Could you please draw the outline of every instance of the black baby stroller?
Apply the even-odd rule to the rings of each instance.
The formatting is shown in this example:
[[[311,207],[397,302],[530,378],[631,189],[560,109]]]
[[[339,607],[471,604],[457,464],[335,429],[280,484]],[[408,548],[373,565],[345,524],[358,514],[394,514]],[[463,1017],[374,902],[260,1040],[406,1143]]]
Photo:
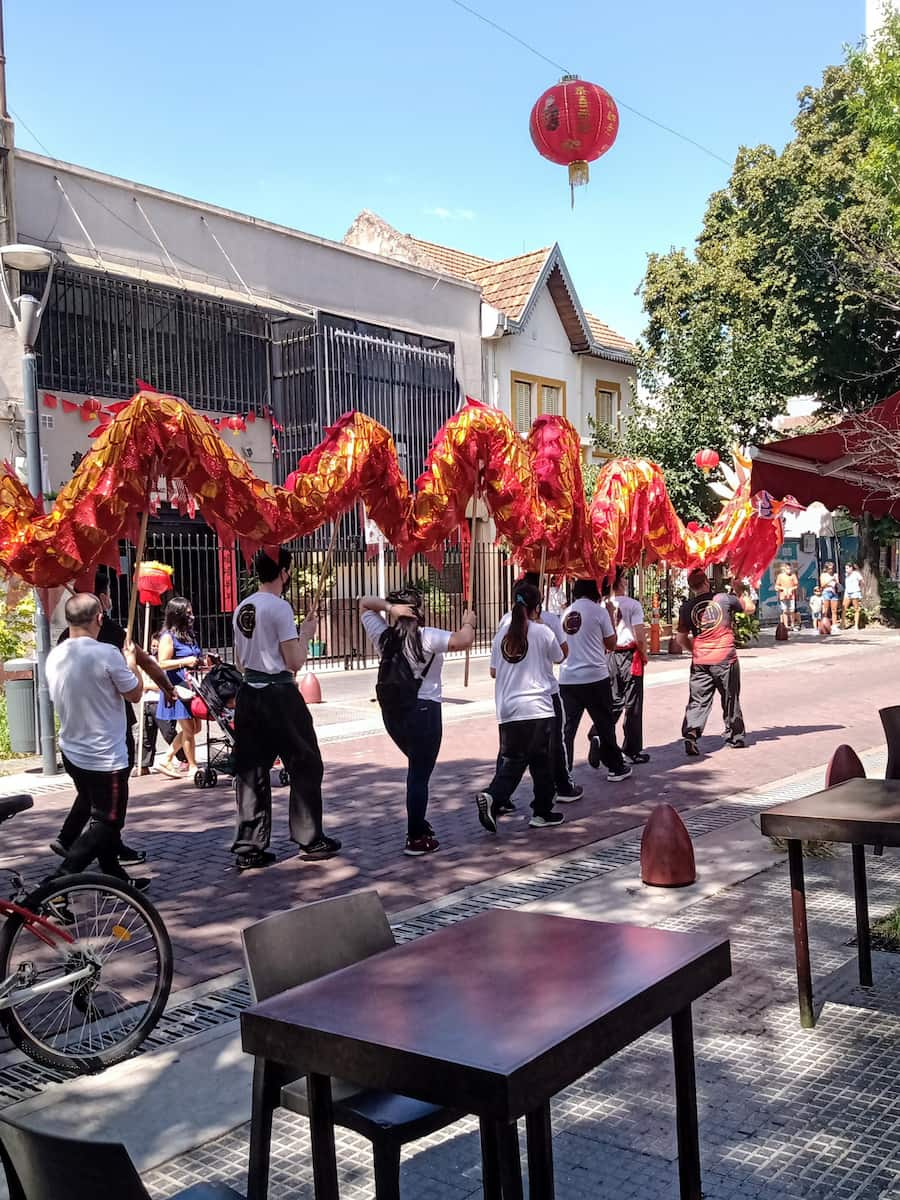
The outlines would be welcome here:
[[[243,682],[241,672],[233,665],[220,663],[198,679],[187,676],[195,697],[190,710],[206,722],[207,764],[196,771],[194,778],[195,787],[210,788],[216,785],[219,773],[230,776],[234,775],[233,747],[234,742],[233,714],[236,692]],[[219,734],[214,735],[212,727],[214,723]]]
[[[236,693],[243,682],[242,674],[234,665],[220,662],[198,680],[188,676],[189,683],[195,694],[192,709],[199,699],[206,711],[193,714],[206,721],[207,764],[196,771],[194,778],[195,787],[210,788],[216,786],[219,772],[230,777],[234,777],[234,709]],[[285,786],[289,781],[286,769],[281,765],[279,772],[279,782]],[[212,728],[214,722],[221,736],[214,736]]]

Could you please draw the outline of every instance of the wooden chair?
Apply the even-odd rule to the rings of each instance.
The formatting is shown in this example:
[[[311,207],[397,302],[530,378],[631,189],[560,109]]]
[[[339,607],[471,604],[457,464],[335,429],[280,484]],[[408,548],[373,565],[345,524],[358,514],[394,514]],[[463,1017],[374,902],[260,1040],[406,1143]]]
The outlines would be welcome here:
[[[245,958],[254,1001],[260,1001],[394,947],[394,937],[378,894],[371,890],[312,903],[266,918],[244,929],[242,935]],[[390,1092],[360,1089],[351,1083],[332,1079],[334,1125],[353,1130],[373,1143],[376,1200],[399,1200],[400,1147],[455,1122],[464,1114]],[[309,1115],[305,1077],[286,1070],[280,1084],[280,1106],[305,1117]],[[260,1136],[257,1156],[251,1151],[251,1171],[255,1178],[268,1179],[271,1113],[267,1113],[266,1127]]]
[[[0,1155],[6,1174],[10,1200],[94,1200],[104,1196],[116,1200],[151,1200],[125,1147],[119,1143],[92,1142],[70,1139],[29,1129],[0,1117]],[[170,1200],[243,1200],[242,1196],[229,1187],[219,1184],[199,1184],[179,1192]]]
[[[883,708],[878,712],[884,729],[887,744],[888,756],[885,778],[895,780],[900,779],[900,705]]]
[[[831,787],[854,778],[865,778],[866,774],[864,766],[855,751],[848,744],[842,744],[834,752],[826,770],[826,787]],[[881,857],[883,853],[883,845],[876,844],[873,848],[875,856]],[[883,713],[890,710],[882,710]]]

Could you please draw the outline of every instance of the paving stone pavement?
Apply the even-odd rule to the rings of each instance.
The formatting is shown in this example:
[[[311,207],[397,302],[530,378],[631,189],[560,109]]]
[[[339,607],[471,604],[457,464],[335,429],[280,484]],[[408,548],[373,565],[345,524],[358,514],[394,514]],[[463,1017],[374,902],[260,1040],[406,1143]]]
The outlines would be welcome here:
[[[900,955],[874,954],[875,987],[862,990],[855,981],[854,914],[849,856],[841,852],[836,858],[807,860],[807,880],[813,964],[820,1016],[816,1030],[801,1030],[797,1009],[787,870],[782,863],[661,923],[664,928],[728,933],[732,940],[735,976],[694,1007],[694,1027],[705,1197],[709,1200],[897,1200],[900,1184]],[[558,1200],[675,1200],[678,1191],[670,1036],[663,1025],[561,1094],[553,1104],[555,1170]],[[477,1125],[471,1118],[405,1149],[401,1171],[403,1195],[418,1200],[461,1200],[481,1194]],[[145,1182],[154,1199],[206,1178],[224,1181],[242,1191],[246,1185],[247,1125],[147,1174]],[[280,1113],[274,1126],[271,1200],[313,1200],[307,1122]],[[373,1194],[370,1147],[355,1135],[337,1131],[341,1195],[347,1200],[370,1200]],[[894,907],[900,887],[900,853],[887,851],[883,859],[868,858],[872,916]]]

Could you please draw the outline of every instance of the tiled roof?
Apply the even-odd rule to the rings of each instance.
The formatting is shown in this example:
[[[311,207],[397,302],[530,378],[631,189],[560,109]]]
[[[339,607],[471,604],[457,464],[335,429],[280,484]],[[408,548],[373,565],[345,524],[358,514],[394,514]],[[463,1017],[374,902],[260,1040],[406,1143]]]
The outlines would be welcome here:
[[[625,353],[632,354],[634,350],[634,345],[621,335],[613,330],[592,313],[584,312],[592,336],[599,344],[610,348],[620,350]]]
[[[515,321],[522,320],[529,300],[554,248],[547,247],[503,260],[496,261],[400,233],[376,214],[364,210],[358,216],[345,237],[344,242],[382,255],[415,263],[474,283],[481,288],[485,302]],[[577,353],[592,353],[592,345],[585,333],[575,298],[557,263],[548,278],[548,285],[573,348]],[[626,362],[635,349],[630,342],[591,314],[584,313],[594,345],[610,351],[610,357]]]
[[[485,301],[514,320],[520,319],[537,280],[545,264],[551,249],[549,247],[487,265],[470,273],[468,278],[481,287]]]
[[[493,264],[491,260],[438,244],[429,242],[416,238],[411,235],[406,235],[410,241],[435,263],[440,270],[448,274],[470,279],[472,272]]]

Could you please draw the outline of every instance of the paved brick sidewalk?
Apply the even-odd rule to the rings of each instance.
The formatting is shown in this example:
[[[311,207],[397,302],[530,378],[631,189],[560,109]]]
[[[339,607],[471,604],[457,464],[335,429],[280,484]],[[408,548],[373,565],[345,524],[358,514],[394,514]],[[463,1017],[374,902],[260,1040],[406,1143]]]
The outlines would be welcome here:
[[[817,1000],[824,1005],[815,1031],[801,1030],[797,1011],[787,871],[784,863],[689,908],[662,924],[665,928],[726,933],[732,940],[735,976],[693,1008],[705,1198],[715,1200],[883,1200],[900,1195],[900,1000],[900,956],[874,954],[875,988],[865,991],[855,984],[855,951],[846,944],[855,926],[849,859],[845,855],[806,863]],[[553,1104],[555,1169],[558,1200],[674,1200],[678,1194],[670,1036],[664,1025],[567,1090]],[[481,1195],[478,1134],[474,1120],[467,1120],[404,1151],[402,1193],[418,1200],[463,1200]],[[220,1180],[242,1190],[246,1183],[247,1125],[147,1174],[150,1194],[161,1197],[201,1179]],[[280,1113],[275,1122],[270,1200],[313,1200],[306,1121]],[[354,1135],[338,1131],[338,1154],[341,1194],[346,1200],[372,1200],[371,1148]],[[883,859],[868,858],[873,915],[894,906],[900,886],[900,855],[889,851]],[[511,1021],[515,1019],[515,997],[507,997]]]
[[[492,715],[463,716],[462,694],[452,687],[441,759],[434,778],[430,816],[443,846],[439,855],[425,859],[407,859],[400,853],[404,834],[402,759],[385,734],[371,734],[325,745],[328,828],[344,840],[345,852],[329,863],[301,864],[286,836],[285,790],[276,790],[274,848],[282,861],[268,871],[238,876],[228,849],[233,819],[232,793],[225,785],[206,791],[158,777],[135,781],[128,825],[128,840],[149,850],[154,881],[151,894],[161,907],[175,946],[177,986],[214,978],[240,965],[235,931],[251,920],[291,905],[365,886],[377,886],[388,911],[396,912],[514,869],[578,848],[642,823],[650,809],[663,798],[681,809],[725,797],[825,762],[838,742],[847,740],[861,750],[883,740],[876,708],[896,702],[894,661],[900,644],[892,638],[852,645],[849,637],[828,646],[793,646],[782,660],[771,650],[748,654],[744,679],[744,707],[751,734],[749,747],[740,753],[721,748],[721,718],[714,714],[704,746],[712,753],[687,762],[677,737],[686,694],[683,679],[648,688],[646,710],[647,745],[654,759],[625,783],[614,786],[582,764],[576,774],[587,790],[583,802],[566,808],[566,824],[554,830],[530,831],[522,815],[504,822],[499,838],[487,836],[476,823],[472,794],[488,782],[498,740]],[[4,860],[20,863],[30,880],[41,878],[55,862],[46,848],[71,800],[70,790],[38,796],[36,810],[4,826]],[[482,699],[491,693],[483,659],[473,666],[477,681],[471,693]],[[519,800],[520,812],[528,812],[524,786]]]

